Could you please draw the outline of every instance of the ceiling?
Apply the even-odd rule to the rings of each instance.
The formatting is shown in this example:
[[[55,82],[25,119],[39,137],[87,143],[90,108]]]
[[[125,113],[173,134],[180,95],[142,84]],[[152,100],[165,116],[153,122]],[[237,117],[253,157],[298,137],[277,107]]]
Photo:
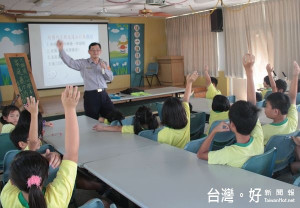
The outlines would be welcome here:
[[[5,5],[5,10],[31,10],[38,11],[38,15],[32,14],[36,16],[41,16],[44,14],[43,11],[47,11],[51,12],[51,15],[62,15],[85,16],[137,16],[140,10],[144,8],[152,10],[152,12],[162,12],[167,13],[173,16],[182,14],[191,13],[197,11],[201,11],[213,8],[217,5],[218,0],[165,0],[165,3],[162,5],[156,5],[156,6],[145,4],[146,0],[0,0],[0,4]],[[250,0],[223,0],[223,3],[228,6],[246,3]],[[107,12],[100,12],[106,10]],[[221,5],[219,2],[219,8]]]

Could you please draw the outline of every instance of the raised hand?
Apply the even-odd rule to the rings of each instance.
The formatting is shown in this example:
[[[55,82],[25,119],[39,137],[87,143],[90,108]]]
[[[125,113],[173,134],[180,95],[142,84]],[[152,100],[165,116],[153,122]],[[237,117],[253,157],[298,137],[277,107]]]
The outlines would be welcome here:
[[[45,154],[42,155],[48,160],[50,166],[51,165],[54,169],[57,168],[61,163],[61,158],[59,154],[60,153],[55,152],[51,152],[49,151],[51,150],[47,149]]]
[[[60,40],[58,40],[56,44],[57,47],[59,51],[63,50],[63,42]]]
[[[65,109],[75,109],[77,105],[80,98],[80,91],[78,91],[78,87],[76,86],[77,87],[70,86],[66,86],[66,88],[62,94],[61,97],[62,103]]]
[[[204,68],[204,72],[208,73],[209,70],[208,65],[205,65]]]
[[[35,101],[35,98],[31,96],[29,97],[27,97],[27,104],[24,105],[24,108],[32,114],[33,114],[37,115],[38,113],[38,107],[39,101],[37,101],[39,100]]]
[[[252,68],[255,62],[255,57],[254,55],[247,53],[249,54],[245,54],[243,57],[243,65],[247,73],[247,71],[253,71],[253,69]]]
[[[266,67],[266,69],[268,73],[272,73],[274,71],[273,66],[272,68],[270,64],[267,64]]]
[[[186,78],[187,83],[192,83],[196,81],[198,77],[198,73],[199,72],[195,71],[191,74],[188,74]]]
[[[294,63],[294,71],[293,75],[296,76],[298,76],[300,72],[300,68],[297,62],[295,60]]]

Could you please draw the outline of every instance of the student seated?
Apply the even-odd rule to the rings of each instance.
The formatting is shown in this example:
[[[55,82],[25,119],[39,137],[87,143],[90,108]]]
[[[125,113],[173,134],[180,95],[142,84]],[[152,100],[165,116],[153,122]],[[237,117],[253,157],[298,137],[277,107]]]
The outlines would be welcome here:
[[[248,101],[237,101],[230,107],[229,112],[229,118],[230,122],[229,124],[222,122],[217,126],[214,129],[208,136],[201,146],[197,153],[197,157],[204,160],[208,160],[208,164],[220,164],[227,165],[240,168],[250,157],[264,153],[263,139],[263,135],[261,125],[258,119],[258,113],[259,111],[255,105],[256,104],[256,100],[253,77],[253,66],[255,61],[255,57],[247,53],[243,58],[243,64],[246,71],[247,79],[247,97]],[[210,146],[214,136],[218,132],[230,131],[230,130],[235,133],[237,143],[227,146],[220,150],[213,151],[209,151]]]
[[[293,77],[290,88],[289,92],[289,96],[283,93],[278,92],[270,94],[266,99],[265,115],[274,121],[270,124],[267,124],[262,127],[264,135],[264,144],[266,145],[269,140],[271,136],[276,135],[284,134],[288,134],[296,131],[298,124],[298,113],[296,107],[296,100],[298,84],[298,76],[300,72],[300,68],[296,62],[294,62],[294,68]]]
[[[256,100],[257,102],[262,101],[262,94],[258,92],[256,92]]]
[[[100,118],[98,119],[100,123],[108,124],[108,125],[113,121],[119,121],[119,122],[122,127],[122,123],[121,121],[126,118],[124,116],[118,109],[113,109],[113,110],[108,113],[107,112],[106,118],[102,117],[98,117]]]
[[[282,80],[283,79],[279,79],[275,81],[274,80],[272,74],[274,70],[273,67],[272,68],[270,64],[267,64],[266,68],[268,75],[271,88],[273,93],[275,92],[279,92],[283,93],[285,92],[287,88],[287,84],[286,81]]]
[[[264,88],[260,89],[257,89],[261,91],[262,97],[264,100],[265,98],[265,94],[266,96],[267,92],[272,92],[272,87],[271,89],[270,81],[268,76],[266,76],[265,75],[263,84]]]
[[[67,87],[65,91],[62,94],[62,101],[65,112],[65,118],[66,122],[65,129],[65,154],[56,177],[44,190],[42,185],[48,175],[49,164],[48,160],[37,152],[33,151],[22,151],[17,154],[11,165],[11,170],[10,179],[1,192],[1,203],[4,208],[30,207],[31,208],[62,207],[68,207],[73,190],[77,171],[77,167],[79,143],[79,130],[76,112],[76,107],[81,93],[72,87]]]
[[[167,99],[164,103],[162,109],[162,122],[161,122],[164,127],[158,134],[158,142],[168,144],[183,149],[186,144],[190,141],[190,116],[189,101],[191,93],[192,88],[192,84],[198,77],[198,72],[193,72],[195,73],[187,75],[186,82],[186,87],[182,103],[178,98],[171,97]]]
[[[3,125],[2,128],[1,133],[9,133],[14,129],[18,122],[20,114],[20,112],[19,108],[14,105],[7,105],[9,106],[5,106],[2,111],[2,117],[1,115],[0,121]]]
[[[228,114],[230,106],[230,103],[227,97],[222,95],[217,95],[213,98],[212,107],[212,111],[210,111],[209,124],[208,129],[206,134],[210,133],[209,132],[209,130],[213,122],[220,120],[227,120],[228,118]]]
[[[209,66],[205,65],[204,70],[204,75],[205,77],[207,90],[206,94],[206,98],[208,99],[212,99],[215,97],[213,96],[219,95],[222,93],[216,88],[218,84],[218,80],[214,77],[210,77],[209,73],[208,72],[208,67]]]
[[[141,131],[146,130],[155,130],[159,125],[156,116],[152,114],[152,113],[151,109],[145,106],[141,106],[137,110],[133,119],[133,124],[131,125],[117,126],[108,126],[100,124],[93,126],[93,130],[100,131],[106,131],[117,132],[128,133],[137,134]]]

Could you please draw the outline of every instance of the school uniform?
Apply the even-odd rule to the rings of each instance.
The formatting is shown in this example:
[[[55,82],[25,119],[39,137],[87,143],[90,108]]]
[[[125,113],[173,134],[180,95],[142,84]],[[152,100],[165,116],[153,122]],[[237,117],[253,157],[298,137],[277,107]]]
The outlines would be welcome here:
[[[1,132],[2,133],[11,133],[15,128],[16,127],[12,124],[7,124],[3,125]]]
[[[217,89],[215,87],[212,83],[207,87],[206,98],[208,99],[212,99],[217,95],[221,95],[221,92]]]
[[[49,184],[46,188],[44,196],[46,203],[48,208],[67,208],[69,204],[74,188],[77,171],[77,165],[75,162],[68,160],[63,160],[57,173],[57,175],[53,182]],[[24,198],[23,194],[17,187],[12,184],[10,180],[4,187],[1,193],[1,203],[4,208],[18,208],[29,207],[27,202]]]
[[[268,88],[263,90],[262,89],[261,95],[262,93],[262,98],[265,99],[265,94],[266,96],[267,92],[272,91],[272,88]]]
[[[236,143],[232,145],[228,146],[225,146],[223,149],[214,151],[210,151],[208,154],[208,164],[218,164],[241,168],[246,161],[253,156],[261,154],[264,152],[263,138],[263,134],[261,125],[259,120],[258,120],[255,127],[251,133],[250,136],[250,140],[246,143]]]
[[[266,145],[269,140],[273,135],[277,135],[288,134],[293,132],[297,130],[298,124],[298,113],[295,104],[292,104],[289,109],[287,114],[286,119],[279,123],[273,123],[262,126],[264,137],[264,145]]]

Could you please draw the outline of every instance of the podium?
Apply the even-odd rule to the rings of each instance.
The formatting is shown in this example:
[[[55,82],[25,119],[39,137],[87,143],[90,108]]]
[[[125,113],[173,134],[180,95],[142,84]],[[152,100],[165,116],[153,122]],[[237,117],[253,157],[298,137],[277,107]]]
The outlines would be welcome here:
[[[158,73],[159,79],[162,85],[169,86],[183,86],[184,84],[185,79],[184,74],[184,69],[183,56],[165,56],[163,57],[159,57],[158,56],[157,61],[159,65],[159,69]]]

